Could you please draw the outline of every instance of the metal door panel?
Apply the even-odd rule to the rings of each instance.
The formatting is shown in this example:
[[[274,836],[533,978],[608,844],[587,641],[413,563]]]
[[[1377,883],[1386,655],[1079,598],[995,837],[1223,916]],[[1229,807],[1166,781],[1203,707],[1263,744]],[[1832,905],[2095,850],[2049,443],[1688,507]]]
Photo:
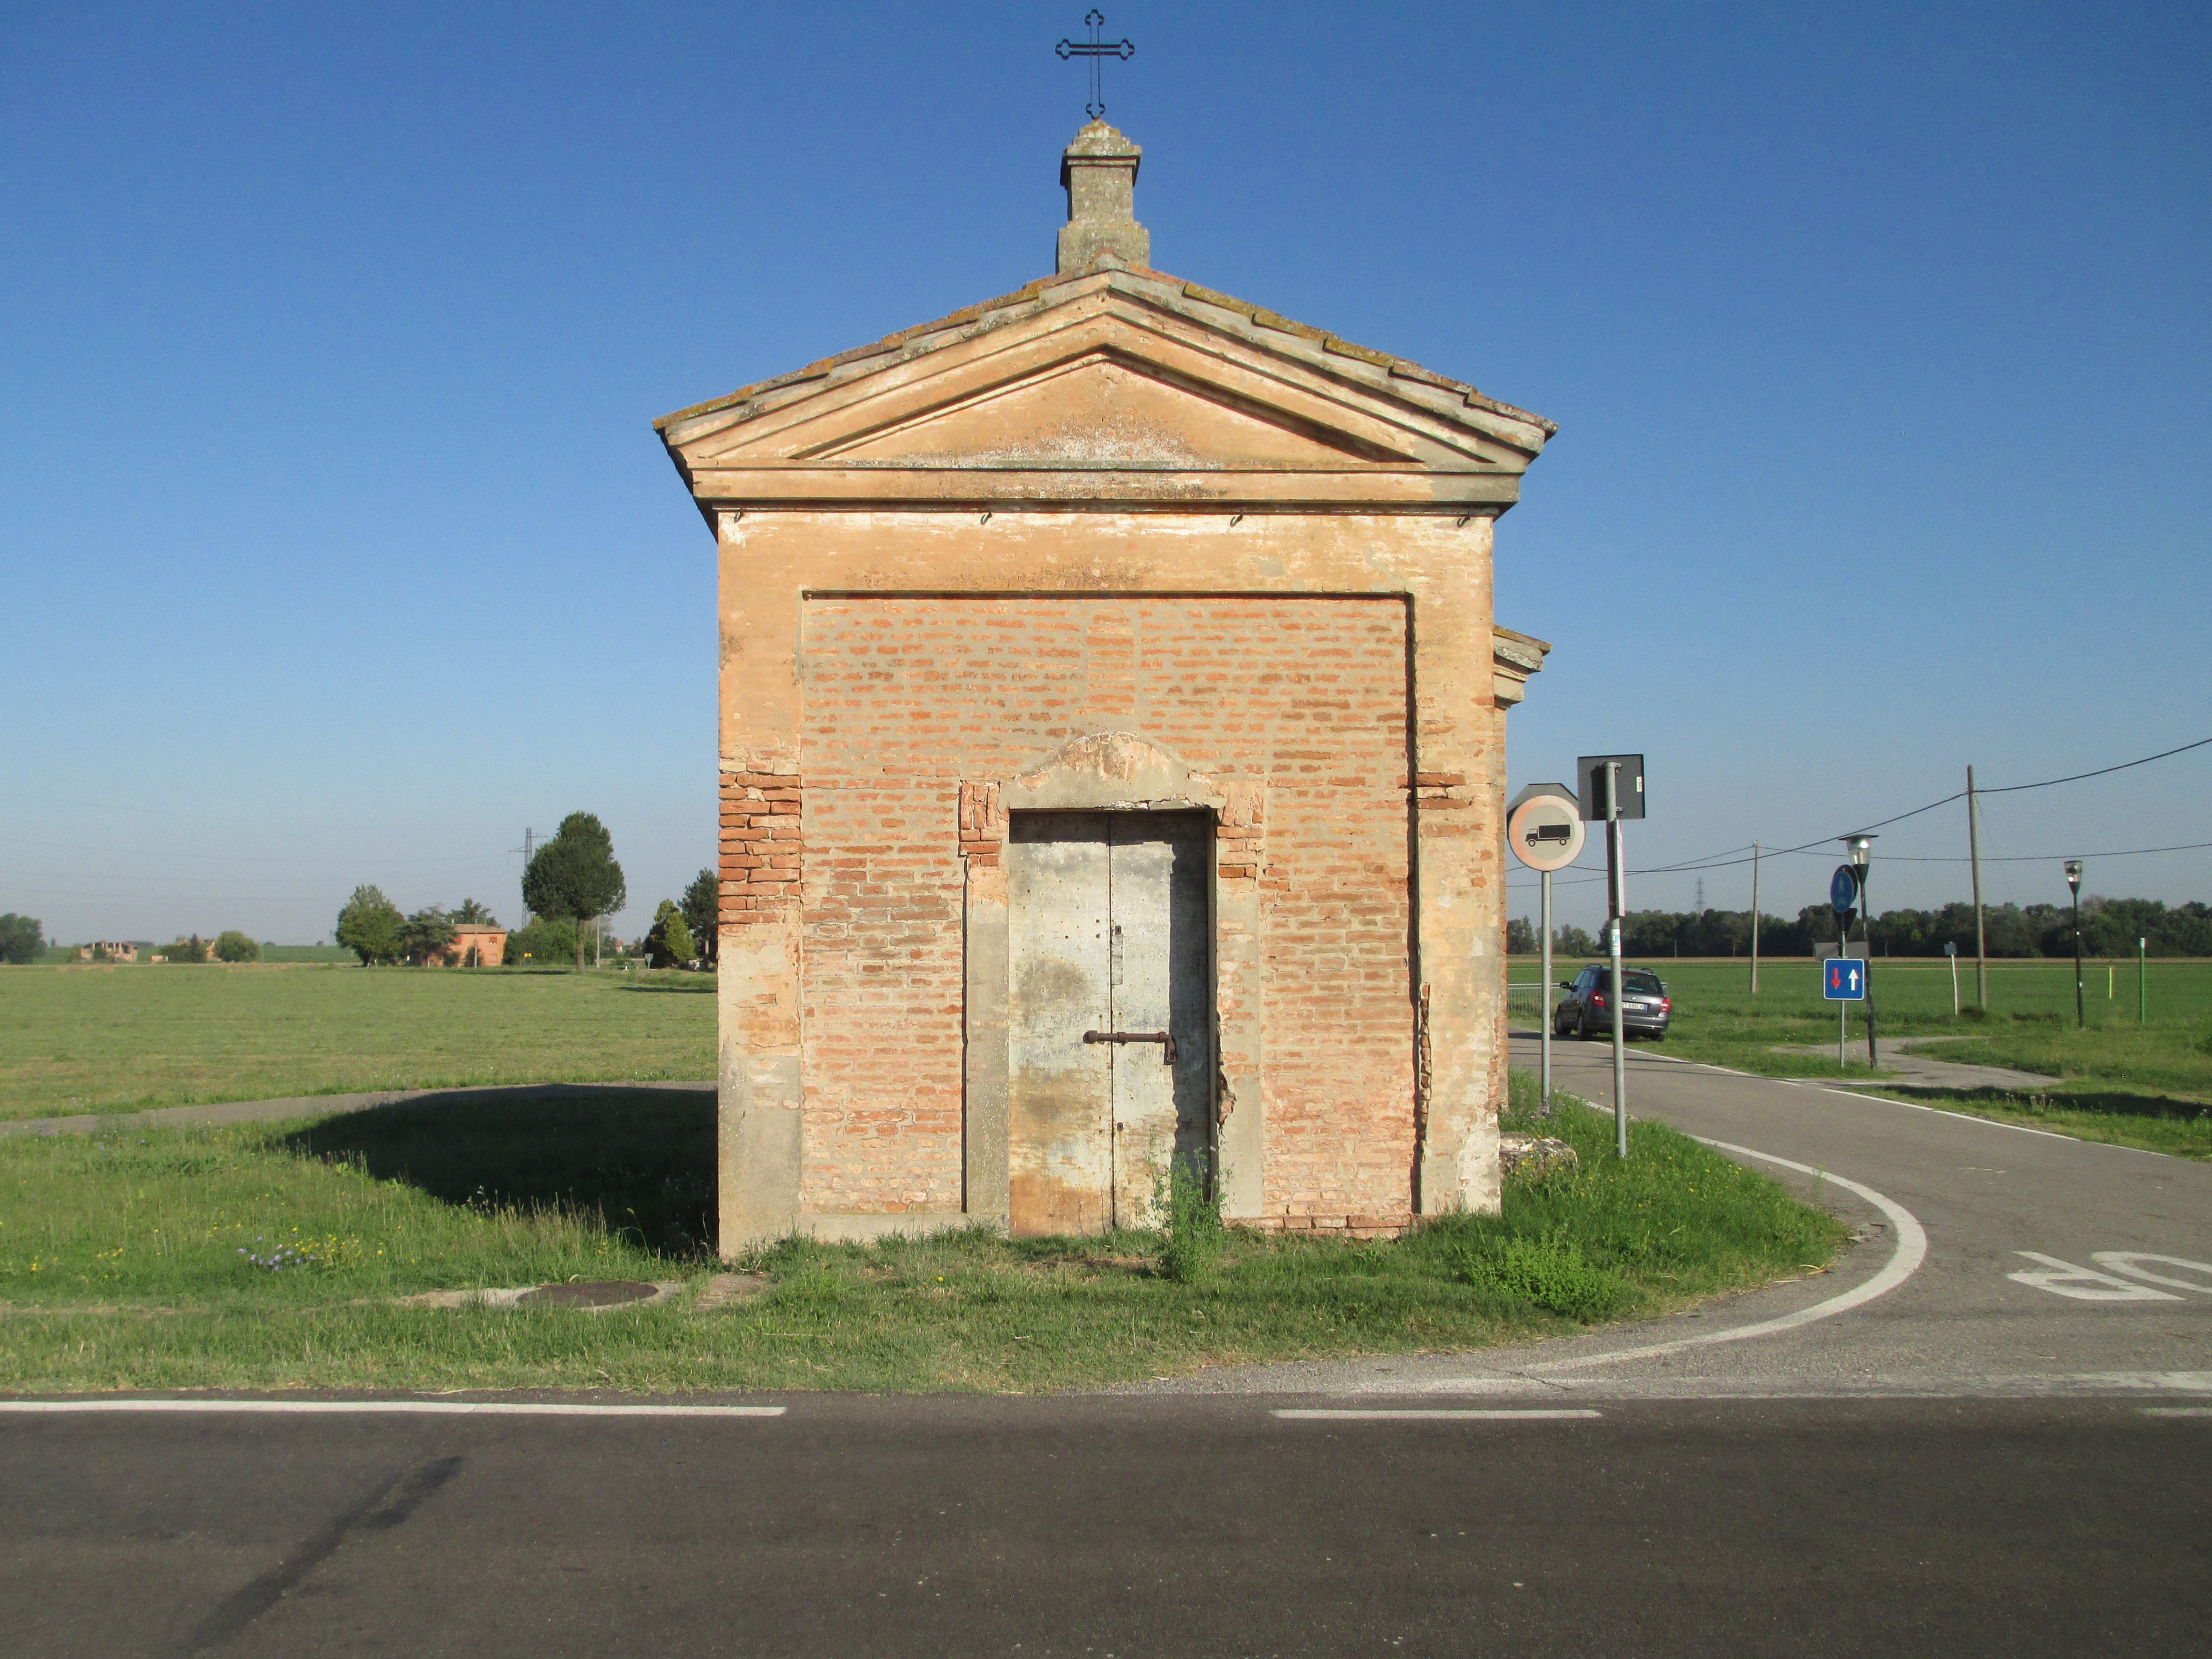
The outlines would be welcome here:
[[[1174,1044],[1129,1043],[1113,1046],[1114,1212],[1116,1225],[1139,1227],[1164,1224],[1166,1193],[1158,1184],[1177,1161],[1188,1167],[1194,1152],[1204,1148],[1212,1073],[1206,857],[1211,843],[1210,818],[1190,813],[1131,812],[1113,814],[1109,889],[1110,987],[1114,1030],[1170,1033]]]
[[[1006,853],[1009,915],[1009,1225],[1015,1237],[1100,1231],[1110,1224],[1112,1161],[1109,1048],[1084,1042],[1085,1030],[1110,1027],[1109,816],[1103,813],[1018,814],[1011,825]]]
[[[1210,901],[1211,817],[1200,812],[1018,812],[1010,826],[1007,857],[1009,952],[1009,1224],[1016,1236],[1101,1231],[1110,1226],[1142,1227],[1161,1223],[1159,1182],[1173,1164],[1203,1171],[1210,1135],[1213,1079]]]

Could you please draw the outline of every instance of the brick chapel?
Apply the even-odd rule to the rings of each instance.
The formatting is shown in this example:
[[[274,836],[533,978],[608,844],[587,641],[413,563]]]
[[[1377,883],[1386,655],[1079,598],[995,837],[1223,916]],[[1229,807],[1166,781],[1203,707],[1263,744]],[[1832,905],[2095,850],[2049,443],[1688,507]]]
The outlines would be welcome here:
[[[1231,1223],[1385,1237],[1422,1216],[1499,1204],[1497,1117],[1505,1092],[1503,826],[1505,719],[1548,647],[1496,626],[1492,599],[1492,528],[1555,427],[1455,380],[1156,270],[1133,205],[1139,147],[1095,120],[1066,149],[1056,271],[1016,291],[665,416],[655,425],[716,542],[720,574],[720,1244],[725,1255],[793,1231],[842,1240],[981,1222],[1031,1236],[1152,1224],[1171,1167],[1211,1181]]]

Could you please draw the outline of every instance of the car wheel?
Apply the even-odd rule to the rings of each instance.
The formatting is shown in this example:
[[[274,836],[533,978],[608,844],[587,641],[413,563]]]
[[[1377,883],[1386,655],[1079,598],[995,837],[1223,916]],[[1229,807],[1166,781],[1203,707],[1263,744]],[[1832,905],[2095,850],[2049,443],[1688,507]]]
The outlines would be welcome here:
[[[1588,1012],[1585,1008],[1579,1016],[1575,1033],[1578,1041],[1587,1042],[1594,1040],[1594,1031],[1589,1018]]]

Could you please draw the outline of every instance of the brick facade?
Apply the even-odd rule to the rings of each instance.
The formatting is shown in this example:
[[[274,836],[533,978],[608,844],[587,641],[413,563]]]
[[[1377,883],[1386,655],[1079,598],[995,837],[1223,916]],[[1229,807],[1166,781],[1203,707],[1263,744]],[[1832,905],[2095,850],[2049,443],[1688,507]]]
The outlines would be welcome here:
[[[1219,881],[1255,884],[1260,898],[1259,980],[1242,991],[1264,1006],[1269,1027],[1264,1188],[1270,1213],[1405,1214],[1412,1209],[1415,1018],[1407,948],[1409,827],[1406,606],[1396,599],[922,599],[884,596],[807,599],[800,633],[804,794],[750,774],[724,776],[725,920],[744,923],[766,866],[780,895],[799,876],[805,1142],[800,1197],[806,1207],[844,1212],[957,1210],[962,1201],[963,853],[996,863],[995,782],[1088,732],[1130,729],[1243,791],[1243,808],[1218,826]],[[1449,805],[1456,789],[1430,781],[1421,796]]]

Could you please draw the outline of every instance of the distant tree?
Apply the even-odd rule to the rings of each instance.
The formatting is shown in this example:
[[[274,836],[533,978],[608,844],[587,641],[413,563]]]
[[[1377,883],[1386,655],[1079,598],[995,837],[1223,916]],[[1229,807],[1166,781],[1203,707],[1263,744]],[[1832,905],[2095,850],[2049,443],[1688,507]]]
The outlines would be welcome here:
[[[399,953],[413,965],[424,966],[447,960],[454,941],[455,929],[452,921],[441,908],[432,905],[407,916],[398,928]]]
[[[402,954],[401,931],[405,921],[401,913],[375,885],[358,886],[338,915],[334,938],[339,946],[354,951],[364,966],[397,963]]]
[[[702,868],[678,902],[697,953],[711,966],[717,957],[719,938],[719,878],[714,868]]]
[[[204,963],[209,960],[210,951],[208,942],[196,933],[186,938],[181,937],[163,948],[162,953],[169,963]]]
[[[539,916],[576,923],[575,967],[583,968],[584,923],[621,909],[627,896],[623,869],[613,855],[611,836],[595,815],[579,811],[564,817],[552,838],[536,853],[523,875],[522,896],[526,907]]]
[[[579,932],[571,922],[539,918],[508,935],[503,961],[506,966],[540,968],[568,959],[575,951]]]
[[[214,942],[214,953],[217,959],[226,963],[249,963],[259,960],[262,948],[258,943],[240,931],[234,929],[222,932]]]
[[[1508,921],[1505,935],[1505,949],[1509,955],[1533,955],[1538,953],[1539,945],[1534,924],[1526,918],[1514,918]]]
[[[696,951],[684,917],[674,902],[663,900],[658,907],[653,924],[645,941],[648,964],[657,968],[678,966],[692,960]]]
[[[27,965],[35,962],[45,948],[42,922],[37,919],[12,913],[0,914],[0,961],[12,965]]]
[[[488,908],[472,898],[465,898],[461,904],[450,913],[450,920],[456,924],[465,925],[497,927],[496,919]]]
[[[1571,957],[1592,957],[1601,954],[1598,944],[1589,933],[1578,927],[1568,925],[1555,928],[1554,943],[1555,955]]]

